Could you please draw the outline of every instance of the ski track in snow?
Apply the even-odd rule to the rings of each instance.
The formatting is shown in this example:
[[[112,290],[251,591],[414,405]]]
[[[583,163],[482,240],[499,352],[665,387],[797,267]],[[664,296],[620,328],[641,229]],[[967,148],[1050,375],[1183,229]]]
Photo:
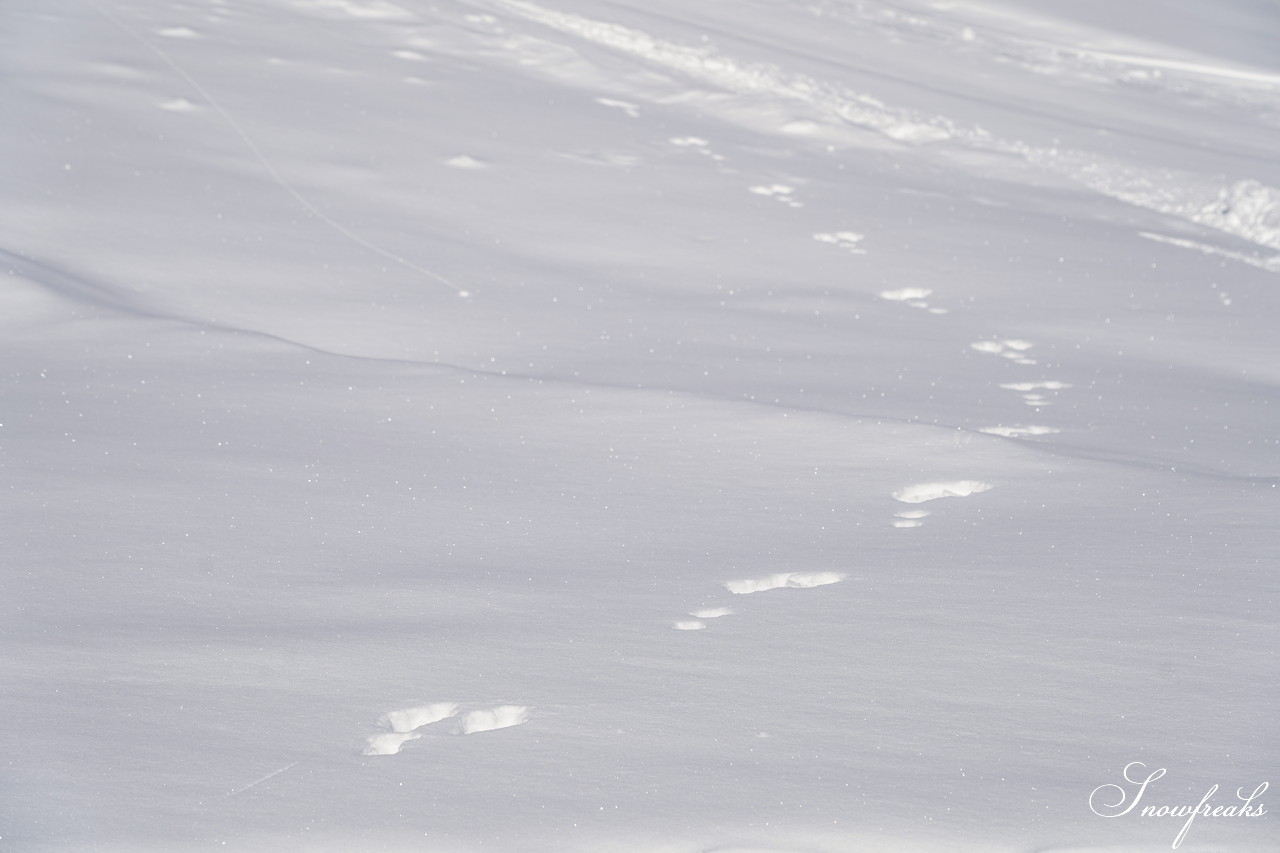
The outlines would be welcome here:
[[[1065,177],[1099,194],[1238,237],[1267,248],[1280,250],[1280,190],[1245,176],[1223,185],[1221,176],[1157,169],[1084,150],[1030,145],[1018,140],[999,138],[981,128],[946,117],[895,107],[873,96],[769,63],[739,61],[706,45],[691,46],[666,41],[638,29],[554,9],[526,0],[471,0],[492,10],[505,12],[563,34],[631,57],[716,91],[728,91],[747,101],[770,99],[803,106],[815,118],[805,121],[836,131],[850,125],[876,132],[896,143],[913,146],[947,144],[972,151],[1013,156],[1047,172]],[[1076,49],[1054,51],[1066,72],[1095,74],[1099,67],[1131,73],[1135,58]],[[697,102],[731,122],[762,118],[767,113],[743,108],[743,104],[705,96]],[[1171,72],[1217,76],[1220,85],[1248,77],[1222,68],[1145,60],[1146,65],[1163,65]],[[896,14],[886,7],[870,12],[861,4],[857,11],[841,13],[863,21]],[[976,40],[972,27],[956,28],[946,38],[950,45]],[[1006,36],[1016,56],[1034,46],[1032,40]],[[1271,74],[1251,82],[1280,87]],[[774,130],[790,134],[792,121]]]

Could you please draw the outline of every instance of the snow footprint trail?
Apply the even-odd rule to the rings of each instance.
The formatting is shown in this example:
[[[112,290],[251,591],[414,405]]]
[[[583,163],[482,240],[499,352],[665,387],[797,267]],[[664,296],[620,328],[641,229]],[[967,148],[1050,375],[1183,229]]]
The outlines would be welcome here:
[[[1023,402],[1037,411],[1051,405],[1058,392],[1073,387],[1070,383],[1054,380],[1040,380],[1036,381],[1001,383],[1000,388],[1019,393]],[[1027,354],[1036,346],[1032,342],[1021,339],[992,339],[973,342],[969,345],[972,350],[1009,359],[1016,364],[1030,366],[1038,363]],[[1009,438],[1020,438],[1055,434],[1061,431],[1046,425],[1017,425],[1009,426],[999,425],[979,428],[979,432]]]
[[[450,702],[439,702],[390,712],[381,717],[380,724],[391,731],[367,737],[363,755],[397,755],[405,743],[424,737],[419,729],[453,718],[459,720],[452,733],[462,735],[491,731],[523,724],[528,720],[528,706],[504,705],[487,709],[473,710],[459,716],[459,704]]]

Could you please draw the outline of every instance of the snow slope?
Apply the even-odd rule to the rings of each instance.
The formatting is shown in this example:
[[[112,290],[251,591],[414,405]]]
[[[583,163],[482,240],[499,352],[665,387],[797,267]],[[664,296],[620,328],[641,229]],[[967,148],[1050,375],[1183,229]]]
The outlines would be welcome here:
[[[1099,814],[1097,789],[1164,768],[1142,805],[1227,805],[1275,777],[1280,476],[1280,51],[1280,14],[1273,2],[1169,3],[821,0],[611,0],[173,0],[27,0],[1,9],[0,402],[5,547],[0,591],[0,850],[65,851],[984,851],[1169,849],[1186,819]],[[1197,817],[1179,850],[1276,851],[1274,817]]]

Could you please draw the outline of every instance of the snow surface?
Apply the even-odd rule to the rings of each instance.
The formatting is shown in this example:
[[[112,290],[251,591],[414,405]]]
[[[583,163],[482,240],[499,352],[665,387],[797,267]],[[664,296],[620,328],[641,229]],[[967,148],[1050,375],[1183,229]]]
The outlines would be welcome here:
[[[0,403],[5,545],[0,581],[0,851],[579,851],[799,853],[1170,849],[1184,820],[1091,808],[1159,767],[1142,805],[1193,806],[1216,784],[1215,806],[1275,779],[1280,489],[1280,11],[1271,0],[803,0],[256,0],[15,0],[0,7],[0,260]],[[1277,851],[1274,816],[1197,818],[1180,850]]]

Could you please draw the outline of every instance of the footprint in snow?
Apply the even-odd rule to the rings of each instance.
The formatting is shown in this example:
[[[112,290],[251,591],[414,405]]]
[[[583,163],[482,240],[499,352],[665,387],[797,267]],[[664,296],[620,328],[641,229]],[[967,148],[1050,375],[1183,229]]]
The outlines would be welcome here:
[[[897,528],[911,528],[921,526],[923,523],[922,519],[930,515],[929,511],[923,510],[909,510],[895,513],[895,519],[892,525]]]
[[[1069,383],[1053,380],[1046,381],[1011,383],[1006,383],[999,385],[1003,389],[1019,392],[1024,403],[1037,409],[1051,405],[1052,401],[1048,395],[1039,392],[1046,391],[1055,392],[1073,387]]]
[[[363,755],[391,755],[399,753],[404,744],[422,737],[420,729],[446,720],[455,719],[452,734],[467,735],[521,725],[528,720],[528,706],[504,705],[486,709],[474,710],[459,714],[459,704],[450,702],[439,702],[389,712],[380,719],[379,724],[390,731],[367,737]]]
[[[942,314],[949,313],[949,309],[932,307],[924,300],[934,292],[930,289],[918,288],[903,288],[895,290],[888,290],[880,292],[879,297],[885,300],[903,303],[910,307],[925,310],[933,314]]]
[[[405,49],[392,50],[390,55],[396,58],[407,61],[416,62],[425,62],[428,58],[426,55],[414,50]]]
[[[711,150],[709,142],[705,139],[693,136],[668,138],[668,142],[676,146],[694,151],[718,163],[724,162],[726,158]]]
[[[772,198],[790,207],[795,208],[804,207],[802,203],[793,198],[794,188],[783,184],[773,184],[771,185],[760,185],[748,187],[748,191],[754,194]]]
[[[837,232],[820,232],[812,235],[815,241],[831,244],[844,249],[852,254],[867,254],[864,249],[859,248],[858,244],[865,239],[865,235],[850,231],[841,231]]]
[[[949,497],[965,497],[990,490],[992,486],[985,482],[974,480],[959,480],[922,483],[906,487],[893,492],[892,497],[897,501],[910,504],[918,504]],[[895,513],[892,524],[896,528],[912,528],[922,526],[924,518],[929,516],[930,512],[926,510],[907,510]]]
[[[1034,347],[1033,343],[1019,339],[1007,339],[1005,340],[987,340],[971,343],[970,348],[976,351],[996,355],[1024,365],[1033,365],[1038,363],[1025,354]]]
[[[671,626],[677,630],[699,630],[707,628],[705,620],[723,617],[734,614],[732,610],[726,607],[712,607],[692,611],[688,614],[694,619],[677,621]]]
[[[632,118],[638,118],[640,115],[640,110],[637,105],[627,102],[610,98],[598,97],[595,102],[604,106],[621,110],[628,116]]]
[[[185,98],[178,97],[172,99],[157,103],[156,106],[161,109],[173,112],[194,112],[200,108]]]
[[[444,165],[454,169],[467,170],[484,170],[490,168],[486,162],[466,154],[460,154],[443,161]]]
[[[198,39],[203,38],[201,34],[195,30],[184,26],[176,26],[162,28],[156,31],[157,35],[168,38],[187,39]]]
[[[958,481],[932,482],[913,485],[895,491],[892,496],[897,501],[914,504],[950,497],[965,497],[990,490],[993,486],[982,481],[972,480],[960,480]]]
[[[752,578],[728,581],[723,584],[724,588],[737,596],[778,589],[808,589],[842,582],[847,577],[844,573],[828,571],[818,572],[787,572],[777,573],[761,578]],[[707,620],[733,615],[734,611],[728,607],[706,607],[701,609],[690,611],[691,619],[680,620],[673,623],[671,628],[684,631],[693,631],[705,629]]]
[[[728,581],[723,584],[731,593],[742,595],[777,589],[788,588],[804,589],[833,584],[843,581],[847,575],[838,572],[824,571],[822,572],[789,572],[773,574],[763,578]]]

